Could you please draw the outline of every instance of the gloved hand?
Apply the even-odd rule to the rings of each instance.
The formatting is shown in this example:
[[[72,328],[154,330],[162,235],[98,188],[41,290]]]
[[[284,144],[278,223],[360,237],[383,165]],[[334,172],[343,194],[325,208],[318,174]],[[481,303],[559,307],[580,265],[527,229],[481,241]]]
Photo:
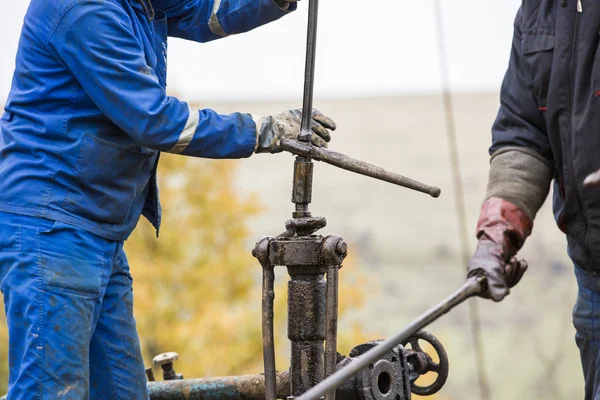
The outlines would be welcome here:
[[[257,142],[256,153],[276,153],[282,151],[280,144],[281,138],[289,138],[294,139],[299,136],[301,129],[302,110],[297,110],[290,110],[274,116],[260,117],[253,117],[256,123],[257,129]],[[326,147],[331,138],[329,130],[333,131],[337,128],[335,122],[317,110],[312,110],[312,144],[319,147]]]
[[[289,7],[290,3],[295,3],[300,0],[274,0],[277,5],[284,10],[287,10]]]
[[[522,246],[525,240],[531,233],[533,222],[523,211],[513,204],[505,200],[492,197],[483,203],[477,229],[479,242],[475,253],[468,263],[468,277],[483,274],[487,277],[487,291],[480,296],[497,302],[501,301],[520,280],[527,269],[527,264],[518,262],[513,257]]]

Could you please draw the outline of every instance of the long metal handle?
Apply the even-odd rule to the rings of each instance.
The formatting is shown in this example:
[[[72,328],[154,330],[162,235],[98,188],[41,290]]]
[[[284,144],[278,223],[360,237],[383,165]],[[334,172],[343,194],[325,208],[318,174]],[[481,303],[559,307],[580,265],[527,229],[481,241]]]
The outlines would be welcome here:
[[[441,193],[441,189],[437,187],[433,187],[392,172],[386,170],[377,166],[347,156],[333,151],[317,147],[291,139],[281,139],[281,147],[285,150],[291,153],[327,163],[346,170],[377,179],[427,194],[435,198],[439,197]]]
[[[305,77],[304,84],[303,110],[301,130],[299,140],[310,143],[312,132],[311,126],[312,124],[312,116],[314,85],[314,79],[316,59],[317,28],[318,24],[318,8],[319,4],[318,0],[309,0],[307,40],[306,51]]]
[[[315,400],[335,389],[354,376],[397,346],[404,343],[419,331],[451,310],[469,298],[482,292],[485,287],[485,277],[470,277],[462,286],[462,287],[449,297],[412,322],[405,328],[359,357],[356,358],[346,366],[327,378],[323,381],[300,396],[295,400]]]

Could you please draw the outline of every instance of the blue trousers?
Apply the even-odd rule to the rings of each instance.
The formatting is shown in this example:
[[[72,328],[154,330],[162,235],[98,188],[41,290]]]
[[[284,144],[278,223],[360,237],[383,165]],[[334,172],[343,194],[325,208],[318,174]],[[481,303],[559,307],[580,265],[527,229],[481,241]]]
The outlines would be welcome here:
[[[600,400],[600,276],[590,274],[578,267],[575,267],[575,274],[577,278],[578,286],[578,297],[573,312],[573,321],[576,331],[576,342],[579,347],[585,382],[585,400]]]
[[[133,312],[132,281],[122,242],[110,241],[70,225],[49,220],[14,214],[0,213],[0,288],[3,292],[9,332],[9,382],[8,399],[125,399],[129,400],[148,399],[144,367]]]

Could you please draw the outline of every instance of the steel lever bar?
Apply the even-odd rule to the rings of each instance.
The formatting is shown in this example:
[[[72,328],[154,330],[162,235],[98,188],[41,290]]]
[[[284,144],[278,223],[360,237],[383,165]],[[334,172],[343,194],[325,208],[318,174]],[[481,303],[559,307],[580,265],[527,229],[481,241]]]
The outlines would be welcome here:
[[[399,174],[388,171],[380,167],[350,157],[333,151],[317,147],[307,143],[303,143],[297,140],[285,138],[281,140],[281,146],[284,150],[297,155],[324,162],[337,167],[343,169],[380,180],[384,181],[410,189],[427,194],[435,198],[439,197],[441,193],[440,188],[427,185],[403,176]]]
[[[296,400],[316,400],[321,398],[325,394],[334,390],[374,362],[378,360],[395,347],[404,343],[421,330],[471,297],[481,293],[486,289],[486,278],[482,276],[478,276],[467,279],[460,289],[443,301],[412,322],[405,328],[354,360],[346,366],[342,368],[302,395],[296,398]]]

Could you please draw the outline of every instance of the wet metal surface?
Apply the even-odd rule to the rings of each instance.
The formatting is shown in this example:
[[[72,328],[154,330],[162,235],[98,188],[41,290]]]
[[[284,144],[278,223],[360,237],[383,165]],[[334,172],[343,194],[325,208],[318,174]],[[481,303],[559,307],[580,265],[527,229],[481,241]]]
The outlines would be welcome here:
[[[405,328],[391,337],[383,341],[360,357],[355,359],[344,368],[339,370],[319,384],[308,391],[298,398],[298,400],[311,400],[318,399],[323,396],[328,392],[338,387],[349,379],[358,374],[372,363],[400,344],[405,343],[419,331],[469,298],[482,292],[485,288],[485,278],[481,277],[471,277],[456,292],[412,322]]]
[[[441,193],[441,189],[427,185],[374,165],[347,156],[333,151],[317,147],[291,139],[282,139],[281,144],[282,148],[291,153],[327,163],[346,170],[387,182],[427,194],[435,198],[439,197]]]

